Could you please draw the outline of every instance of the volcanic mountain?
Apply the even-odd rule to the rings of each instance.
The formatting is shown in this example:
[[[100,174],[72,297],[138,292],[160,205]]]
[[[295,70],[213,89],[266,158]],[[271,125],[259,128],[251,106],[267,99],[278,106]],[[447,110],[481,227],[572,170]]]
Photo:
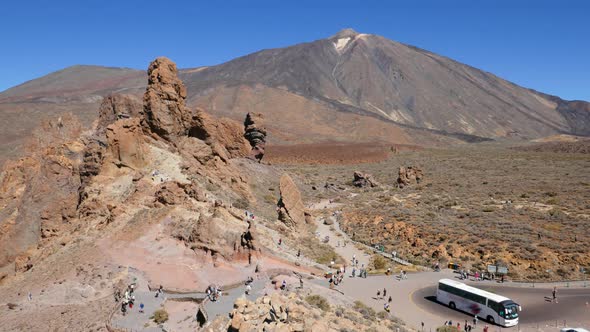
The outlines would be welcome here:
[[[275,143],[307,143],[327,141],[380,142],[421,145],[446,144],[459,141],[476,141],[509,137],[528,139],[557,134],[590,135],[590,103],[582,101],[571,102],[513,84],[494,75],[419,48],[392,41],[380,36],[360,33],[346,29],[329,38],[282,48],[264,50],[215,66],[181,70],[180,75],[187,86],[189,107],[200,106],[214,114],[242,120],[245,113],[252,111],[263,113],[268,122],[268,129]],[[113,92],[122,92],[139,95],[145,87],[145,73],[131,69],[75,66],[23,84],[0,93],[1,144],[0,151],[4,155],[22,143],[22,139],[42,118],[70,111],[76,113],[87,126],[95,119],[101,97]]]

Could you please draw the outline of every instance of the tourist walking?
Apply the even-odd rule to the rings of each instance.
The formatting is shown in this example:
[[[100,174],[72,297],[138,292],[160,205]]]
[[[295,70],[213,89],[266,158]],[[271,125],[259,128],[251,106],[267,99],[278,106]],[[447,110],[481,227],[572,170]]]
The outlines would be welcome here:
[[[158,298],[161,293],[162,295],[163,290],[163,286],[161,284],[157,290],[156,289],[155,297]]]

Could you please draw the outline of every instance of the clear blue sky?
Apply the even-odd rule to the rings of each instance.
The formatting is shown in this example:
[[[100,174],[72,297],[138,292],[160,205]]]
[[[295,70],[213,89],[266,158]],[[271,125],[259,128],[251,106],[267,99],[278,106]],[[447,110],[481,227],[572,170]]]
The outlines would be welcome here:
[[[168,56],[183,68],[217,64],[265,48],[274,48],[328,37],[343,28],[350,27],[360,32],[378,34],[394,40],[420,47],[496,74],[518,84],[569,99],[590,100],[590,1],[564,0],[546,1],[540,0],[438,1],[320,1],[252,1],[123,1],[95,0],[47,1],[6,0],[2,2],[0,21],[0,91],[23,82],[74,64],[90,64],[145,69],[152,58],[162,55]]]

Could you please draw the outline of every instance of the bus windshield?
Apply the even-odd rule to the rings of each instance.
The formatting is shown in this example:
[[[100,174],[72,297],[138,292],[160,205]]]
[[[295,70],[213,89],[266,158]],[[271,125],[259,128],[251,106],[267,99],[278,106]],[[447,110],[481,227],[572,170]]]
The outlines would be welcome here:
[[[504,309],[500,312],[500,316],[505,318],[506,319],[514,319],[518,318],[518,305],[515,303],[507,303],[505,304],[504,305]]]

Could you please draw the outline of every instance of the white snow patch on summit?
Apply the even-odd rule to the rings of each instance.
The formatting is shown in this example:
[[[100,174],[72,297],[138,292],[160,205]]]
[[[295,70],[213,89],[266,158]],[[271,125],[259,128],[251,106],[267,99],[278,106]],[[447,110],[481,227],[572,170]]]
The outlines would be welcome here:
[[[337,40],[334,44],[335,49],[339,52],[341,52],[343,48],[345,48],[351,38],[349,37],[345,37],[347,38],[341,38]]]

